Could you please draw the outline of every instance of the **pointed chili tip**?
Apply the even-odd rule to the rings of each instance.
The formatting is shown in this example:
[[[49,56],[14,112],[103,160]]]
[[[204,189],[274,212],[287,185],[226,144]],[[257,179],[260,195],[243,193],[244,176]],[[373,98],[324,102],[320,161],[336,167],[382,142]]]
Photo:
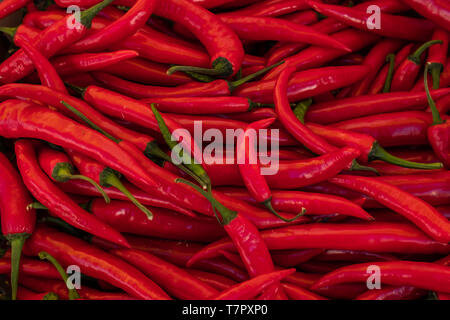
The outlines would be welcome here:
[[[305,215],[306,211],[306,209],[304,208],[302,208],[301,212],[294,217],[290,219],[287,219],[283,217],[277,212],[276,212],[272,206],[271,202],[272,198],[270,196],[270,198],[263,202],[262,203],[267,209],[277,217],[283,221],[288,223],[292,222],[296,220],[302,216]]]

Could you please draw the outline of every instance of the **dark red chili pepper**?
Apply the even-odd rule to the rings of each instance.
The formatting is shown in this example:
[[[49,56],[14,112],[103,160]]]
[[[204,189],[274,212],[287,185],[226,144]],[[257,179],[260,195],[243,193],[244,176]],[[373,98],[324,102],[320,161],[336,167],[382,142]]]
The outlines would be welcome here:
[[[448,4],[445,0],[401,0],[406,4],[411,7],[420,14],[424,16],[444,28],[448,31],[450,31],[450,8]]]
[[[10,243],[11,247],[11,276],[12,298],[14,301],[16,299],[19,274],[19,270],[22,248],[26,239],[30,236],[34,229],[36,217],[34,210],[27,207],[32,201],[31,197],[21,180],[20,176],[16,170],[9,161],[6,156],[0,153],[0,174],[2,178],[0,180],[0,206],[2,233]]]
[[[324,251],[321,249],[308,249],[304,250],[279,250],[271,252],[272,258],[274,262],[277,266],[286,267],[294,267],[315,257],[321,254]]]
[[[152,14],[157,2],[156,0],[138,0],[124,15],[107,26],[100,30],[84,38],[76,44],[72,45],[69,50],[72,53],[91,52],[98,51],[108,48],[112,44],[119,42],[134,34],[143,26],[144,26],[148,19]]]
[[[199,280],[209,285],[217,290],[222,291],[226,290],[227,289],[236,284],[236,282],[235,281],[223,276],[217,274],[190,268],[185,268],[185,270],[191,274]]]
[[[408,56],[396,70],[393,77],[391,87],[391,91],[409,91],[414,85],[416,79],[420,71],[421,65],[423,59],[422,55],[430,46],[443,43],[442,40],[432,40],[427,42],[422,45],[412,54]]]
[[[237,284],[222,292],[218,296],[214,297],[214,300],[245,300],[252,299],[262,292],[271,285],[285,278],[285,277],[294,273],[296,269],[289,269],[281,271],[276,271],[269,273],[262,274],[244,282]]]
[[[386,114],[380,114],[353,119],[332,124],[332,126],[341,129],[349,130],[365,134],[373,137],[384,147],[394,146],[417,145],[421,145],[428,144],[427,135],[427,130],[432,121],[430,115],[425,112],[413,111],[405,111]]]
[[[310,7],[302,0],[291,0],[283,1],[265,0],[246,7],[242,9],[235,10],[229,13],[224,14],[227,15],[252,16],[265,16],[269,17],[285,15],[295,11],[304,10]]]
[[[58,300],[58,295],[52,292],[36,293],[25,288],[20,286],[19,288],[18,286],[17,299],[20,300]]]
[[[0,5],[0,19],[5,17],[16,11],[17,11],[22,8],[25,7],[30,0],[4,0]]]
[[[200,281],[188,272],[179,268],[174,265],[147,252],[133,249],[118,249],[110,251],[111,253],[121,258],[139,269],[163,288],[170,294],[176,298],[181,299],[194,299],[205,300],[217,295],[218,291],[206,284]]]
[[[405,261],[394,261],[390,262],[377,262],[377,266],[380,268],[381,276],[381,281],[386,284],[395,285],[406,285],[431,290],[445,292],[449,292],[450,284],[450,268],[433,263]],[[312,290],[320,287],[349,282],[365,281],[371,273],[367,271],[371,263],[364,263],[343,267],[328,274],[323,277],[312,286]]]
[[[114,256],[94,247],[75,237],[62,233],[50,228],[40,226],[33,235],[30,240],[26,245],[27,253],[35,255],[42,251],[48,252],[64,265],[69,265],[74,264],[79,266],[84,274],[95,278],[103,280],[115,286],[124,290],[135,297],[145,299],[170,299],[165,292],[152,281],[146,277],[139,271],[122,260]]]
[[[394,256],[389,254],[379,253],[375,253],[363,251],[343,250],[326,250],[319,255],[314,258],[314,260],[319,261],[338,261],[363,262],[388,261],[399,260]]]
[[[309,9],[310,10],[304,10],[285,15],[282,18],[292,22],[304,25],[310,25],[315,23],[324,17],[320,14],[319,14],[313,10]]]
[[[169,210],[155,208],[151,208],[154,218],[151,222],[143,216],[131,203],[114,200],[108,205],[103,204],[95,198],[90,204],[90,210],[95,216],[120,232],[128,233],[165,239],[184,240],[206,242],[214,241],[224,236],[223,229],[212,219],[193,219]]]
[[[351,52],[351,49],[333,38],[317,31],[311,27],[301,25],[280,19],[267,17],[243,16],[233,14],[231,15],[219,15],[220,19],[234,30],[239,37],[244,40],[254,40],[258,41],[271,40],[297,42],[304,43]]]
[[[55,0],[55,3],[57,6],[65,8],[70,6],[71,5],[76,5],[80,7],[88,7],[96,4],[100,2],[100,0]],[[114,3],[115,5],[130,6],[134,4],[137,0],[115,0]]]
[[[18,140],[15,145],[16,154],[18,161],[18,166],[25,184],[35,198],[55,215],[70,224],[82,230],[123,246],[129,246],[124,238],[115,230],[94,217],[79,206],[53,184],[40,167],[31,141],[23,140]]]
[[[22,40],[16,40],[16,42],[33,62],[33,64],[36,69],[38,73],[41,84],[52,89],[63,93],[68,94],[67,90],[63,82],[54,66],[35,48],[30,44],[22,38],[18,38]]]
[[[433,89],[438,89],[440,84],[440,76],[441,72],[444,68],[445,64],[447,60],[447,55],[449,44],[449,36],[448,32],[442,29],[436,29],[433,34],[432,39],[435,40],[441,40],[442,44],[431,46],[429,49],[429,53],[427,59],[427,61],[430,65],[429,69],[432,76],[433,82]]]
[[[47,58],[51,57],[64,48],[74,43],[83,37],[91,26],[91,22],[94,16],[105,7],[110,4],[113,0],[105,0],[87,10],[81,12],[80,17],[80,22],[75,21],[74,15],[70,15],[54,24],[50,27],[45,29],[31,44]],[[0,65],[0,82],[5,83],[10,83],[21,79],[31,73],[33,69],[33,63],[27,56],[23,50],[19,50]],[[21,68],[16,68],[19,63]]]
[[[354,97],[322,103],[312,105],[308,110],[305,117],[307,121],[319,124],[328,124],[350,119],[382,113],[386,113],[411,110],[422,110],[426,108],[427,96],[425,92],[395,92],[393,93],[387,93],[357,97]],[[450,93],[450,88],[435,90],[431,93],[433,99],[439,99]]]
[[[105,192],[95,181],[88,177],[82,175],[74,174],[74,167],[68,156],[64,153],[53,149],[49,147],[43,146],[38,151],[38,158],[39,164],[42,169],[53,181],[62,182],[66,182],[73,179],[77,179],[85,181],[90,184],[95,188],[97,192],[101,194],[106,202],[108,203],[111,201]]]
[[[283,283],[282,286],[288,296],[289,296],[290,300],[327,300],[327,299],[307,290],[289,283]]]
[[[428,135],[428,139],[434,151],[437,156],[444,164],[448,169],[450,166],[450,122],[448,119],[444,120],[442,119],[430,93],[428,85],[428,78],[427,80],[428,73],[431,63],[427,62],[424,73],[424,88],[425,88],[428,100],[428,104],[431,110],[433,117],[433,121],[432,125],[428,129],[427,133]]]
[[[372,197],[380,203],[408,219],[435,240],[447,243],[450,241],[450,222],[446,219],[433,207],[425,202],[394,186],[372,178],[343,175],[330,179],[330,182],[354,191],[357,191]]]
[[[225,24],[216,16],[207,10],[200,7],[185,0],[170,0],[166,1],[157,1],[155,8],[155,14],[181,24],[198,38],[205,47],[210,55],[211,61],[211,69],[198,68],[192,67],[176,67],[169,69],[170,74],[176,71],[193,71],[206,74],[218,75],[226,77],[237,73],[241,66],[244,55],[242,44],[232,29]]]
[[[397,52],[394,57],[390,54],[386,56],[386,60],[390,62],[382,68],[371,84],[369,89],[368,94],[375,94],[383,92],[385,93],[390,92],[390,88],[394,72],[409,55],[414,45],[413,43],[410,43]]]
[[[391,287],[383,288],[375,290],[370,290],[360,295],[355,298],[357,300],[416,300],[426,295],[426,290],[422,290],[411,286],[401,286],[399,287]]]
[[[368,13],[355,9],[342,6],[328,5],[311,1],[306,1],[310,6],[317,11],[327,16],[343,22],[348,25],[361,30],[371,32],[383,36],[415,41],[425,41],[429,39],[435,26],[433,22],[424,19],[420,19],[401,16],[396,15],[396,16],[381,12],[380,17],[381,22],[380,26],[376,25],[369,26],[367,22],[370,16]]]
[[[337,224],[319,223],[291,226],[262,231],[261,236],[270,250],[305,249],[332,249],[355,250],[385,253],[448,253],[450,248],[448,244],[434,241],[412,225],[401,223],[370,222],[372,223],[341,223]],[[198,252],[188,261],[190,265],[202,260],[219,256],[223,250],[231,251],[235,250],[233,243],[228,237],[208,245]]]

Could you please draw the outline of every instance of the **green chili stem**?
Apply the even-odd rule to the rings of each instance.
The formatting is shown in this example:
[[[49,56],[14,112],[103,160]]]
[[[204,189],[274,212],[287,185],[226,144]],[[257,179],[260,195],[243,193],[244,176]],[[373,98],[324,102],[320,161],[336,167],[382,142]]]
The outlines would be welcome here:
[[[12,296],[12,300],[16,300],[17,296],[17,291],[19,274],[19,270],[21,254],[22,250],[25,240],[28,236],[28,234],[20,233],[22,234],[18,234],[8,235],[7,238],[10,242],[11,246],[11,282]]]
[[[392,81],[394,73],[395,63],[395,54],[392,53],[387,55],[386,60],[387,61],[389,62],[389,67],[388,72],[383,89],[382,93],[386,93],[390,92],[391,88]]]
[[[68,284],[68,277],[66,272],[61,265],[53,256],[48,253],[44,251],[40,251],[42,252],[39,252],[39,258],[42,260],[46,259],[47,260],[52,263],[59,273],[63,280],[66,285],[67,286]],[[71,289],[68,288],[69,294],[69,300],[74,300],[79,299],[81,298],[75,288]]]
[[[26,209],[29,211],[29,210],[33,209],[48,210],[48,208],[40,203],[39,202],[36,202],[28,204]]]
[[[113,2],[113,0],[105,0],[81,12],[80,16],[81,24],[83,24],[87,29],[91,28],[92,21],[95,16],[102,10]]]
[[[354,159],[352,162],[351,170],[354,171],[367,171],[372,172],[379,176],[380,175],[378,171],[374,168],[367,166],[362,165],[360,164]]]
[[[287,219],[283,217],[275,211],[271,203],[272,197],[270,197],[270,198],[263,202],[262,203],[267,209],[277,217],[285,222],[292,222],[296,220],[302,216],[306,213],[306,209],[304,208],[302,208],[301,212],[294,217],[290,219]]]
[[[13,39],[14,39],[16,33],[18,28],[16,27],[0,27],[0,32],[1,32],[9,36]]]
[[[419,65],[421,64],[421,56],[425,50],[426,50],[431,46],[437,44],[441,44],[444,42],[441,40],[433,40],[426,42],[419,47],[415,52],[407,58],[416,64]]]
[[[428,85],[428,72],[430,64],[431,63],[426,63],[424,73],[424,84],[427,97],[429,106],[431,110],[433,118],[433,122],[432,125],[434,125],[441,124],[445,122],[441,117],[437,108],[434,101],[431,96]]]
[[[239,86],[247,82],[252,80],[278,66],[284,63],[284,61],[280,61],[280,62],[274,64],[270,66],[260,70],[256,72],[233,82],[230,82],[229,85],[230,91],[232,91],[238,87]]]
[[[430,67],[431,69],[431,74],[433,82],[433,89],[437,90],[440,86],[440,78],[441,72],[443,69],[443,65],[439,63],[431,63]]]
[[[312,103],[312,98],[305,100],[298,103],[295,107],[293,111],[298,120],[303,124],[304,124],[304,119],[307,111],[311,105]]]
[[[217,76],[221,76],[225,77],[230,76],[233,72],[232,66],[228,60],[224,58],[218,57],[213,63],[211,68],[205,68],[189,66],[175,66],[171,67],[167,70],[167,74],[170,75],[174,73],[179,71],[186,72],[193,72],[206,75]]]
[[[49,292],[49,293],[43,296],[42,300],[59,300],[59,299],[58,295],[53,292]]]

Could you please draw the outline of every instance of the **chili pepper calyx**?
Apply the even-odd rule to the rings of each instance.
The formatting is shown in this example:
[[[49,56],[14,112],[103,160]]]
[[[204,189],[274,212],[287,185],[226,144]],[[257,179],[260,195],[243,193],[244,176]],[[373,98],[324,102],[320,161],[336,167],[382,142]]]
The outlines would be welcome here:
[[[91,26],[93,18],[102,10],[113,2],[113,0],[105,0],[81,12],[80,17],[80,21],[83,26],[89,29]]]
[[[408,57],[409,60],[413,62],[417,65],[420,65],[421,63],[421,57],[424,51],[428,49],[431,46],[437,44],[441,44],[444,42],[441,40],[432,40],[423,44],[412,54]]]
[[[79,96],[84,97],[85,91],[86,93],[87,88],[83,88],[75,85],[68,82],[64,81],[64,85],[78,94]]]
[[[49,293],[43,296],[42,300],[59,300],[59,299],[58,295],[52,292],[49,292]]]
[[[13,40],[18,29],[17,27],[0,27],[0,32],[1,32],[7,35],[12,38]]]
[[[272,197],[269,197],[268,199],[260,203],[262,204],[272,213],[277,217],[285,222],[292,222],[296,220],[302,216],[306,214],[306,209],[302,207],[301,212],[296,215],[295,217],[288,219],[287,219],[283,217],[278,213],[274,209],[271,203],[272,199]]]
[[[358,163],[355,159],[353,159],[351,167],[351,171],[367,171],[375,173],[378,176],[380,176],[379,171],[374,168],[367,166],[362,165]]]
[[[74,168],[72,164],[64,162],[61,162],[56,164],[54,168],[52,173],[52,177],[55,181],[62,182],[66,182],[70,180],[70,176],[74,173]]]

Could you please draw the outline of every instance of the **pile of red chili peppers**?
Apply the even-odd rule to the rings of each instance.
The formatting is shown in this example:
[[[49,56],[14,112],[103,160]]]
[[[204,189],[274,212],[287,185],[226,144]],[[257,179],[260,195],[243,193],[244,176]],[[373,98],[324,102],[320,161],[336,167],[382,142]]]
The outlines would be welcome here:
[[[163,300],[174,299],[215,300],[379,300],[450,299],[450,2],[438,0],[60,0],[49,1],[5,0],[0,3],[0,19],[14,15],[23,17],[15,26],[0,26],[7,49],[0,64],[0,277],[7,280],[6,297],[15,300]],[[278,165],[274,173],[264,174],[271,164],[262,160],[266,146]],[[72,275],[69,266],[78,266],[81,278],[79,288],[68,285]],[[216,138],[232,130],[236,133],[231,142]],[[194,139],[200,123],[204,142]]]

